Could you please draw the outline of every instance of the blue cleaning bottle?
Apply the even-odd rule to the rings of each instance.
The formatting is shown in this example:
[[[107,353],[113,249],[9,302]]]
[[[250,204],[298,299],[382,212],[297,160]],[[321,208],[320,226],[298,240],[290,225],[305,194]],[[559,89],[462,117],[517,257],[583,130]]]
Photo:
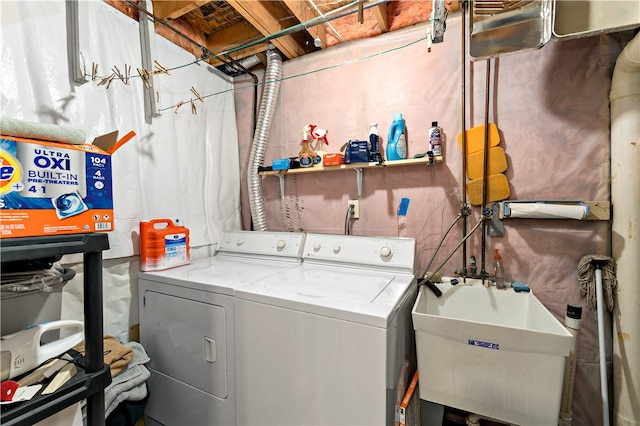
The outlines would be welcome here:
[[[407,152],[406,137],[405,133],[406,129],[405,122],[401,113],[396,113],[389,129],[388,141],[386,147],[386,159],[389,161],[405,159],[407,158]]]

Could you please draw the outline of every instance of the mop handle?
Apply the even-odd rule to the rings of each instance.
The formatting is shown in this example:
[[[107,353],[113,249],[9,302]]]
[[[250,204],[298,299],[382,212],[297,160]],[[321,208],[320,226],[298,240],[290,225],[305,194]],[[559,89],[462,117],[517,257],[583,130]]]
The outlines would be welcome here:
[[[598,327],[599,346],[600,368],[601,393],[602,405],[603,426],[609,426],[609,415],[608,392],[608,383],[606,365],[606,360],[604,336],[604,314],[602,280],[602,266],[606,261],[595,259],[591,261],[595,268],[596,289],[597,305]]]

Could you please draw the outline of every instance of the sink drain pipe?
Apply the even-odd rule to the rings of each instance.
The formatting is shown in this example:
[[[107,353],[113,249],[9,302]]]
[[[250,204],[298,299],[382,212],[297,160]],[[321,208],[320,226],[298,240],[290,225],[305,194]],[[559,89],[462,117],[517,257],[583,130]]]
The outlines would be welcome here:
[[[268,231],[261,182],[258,167],[263,165],[264,161],[266,148],[270,133],[273,116],[278,95],[282,76],[282,59],[279,54],[274,48],[270,48],[267,53],[267,65],[264,77],[264,85],[260,109],[252,143],[247,173],[248,191],[253,228],[257,231]]]

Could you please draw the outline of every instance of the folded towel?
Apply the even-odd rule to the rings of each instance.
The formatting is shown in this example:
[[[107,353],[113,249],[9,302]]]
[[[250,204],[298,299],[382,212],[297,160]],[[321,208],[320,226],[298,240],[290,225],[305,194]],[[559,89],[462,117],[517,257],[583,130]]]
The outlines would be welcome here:
[[[138,365],[126,370],[115,378],[113,382],[105,389],[105,416],[108,416],[122,401],[138,401],[144,399],[147,395],[146,380],[150,377],[150,373],[148,369],[142,365]]]
[[[108,416],[122,401],[139,401],[143,399],[147,396],[146,380],[150,377],[150,371],[143,365],[150,360],[143,347],[138,342],[129,342],[125,344],[132,350],[134,355],[131,361],[123,372],[114,377],[111,384],[105,388],[105,415]]]
[[[118,342],[114,336],[108,335],[104,335],[104,363],[110,367],[111,376],[114,377],[123,371],[134,357],[134,353],[133,349]],[[84,341],[72,348],[84,355],[85,353],[85,343]]]
[[[7,117],[0,117],[0,134],[10,136],[27,138],[31,139],[64,143],[77,145],[85,143],[86,136],[83,130],[74,128],[52,124],[38,123],[15,119]]]

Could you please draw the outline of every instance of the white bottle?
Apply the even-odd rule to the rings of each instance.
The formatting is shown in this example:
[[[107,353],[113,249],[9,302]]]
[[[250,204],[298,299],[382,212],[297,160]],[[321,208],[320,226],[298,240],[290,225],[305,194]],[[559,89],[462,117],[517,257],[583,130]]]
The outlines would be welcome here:
[[[442,129],[438,125],[438,121],[432,122],[432,126],[429,130],[429,141],[430,149],[434,156],[441,156],[442,154],[441,150],[442,136]]]
[[[507,287],[505,279],[504,269],[502,263],[502,258],[499,251],[496,247],[494,256],[493,273],[493,279],[497,289],[506,289]]]

